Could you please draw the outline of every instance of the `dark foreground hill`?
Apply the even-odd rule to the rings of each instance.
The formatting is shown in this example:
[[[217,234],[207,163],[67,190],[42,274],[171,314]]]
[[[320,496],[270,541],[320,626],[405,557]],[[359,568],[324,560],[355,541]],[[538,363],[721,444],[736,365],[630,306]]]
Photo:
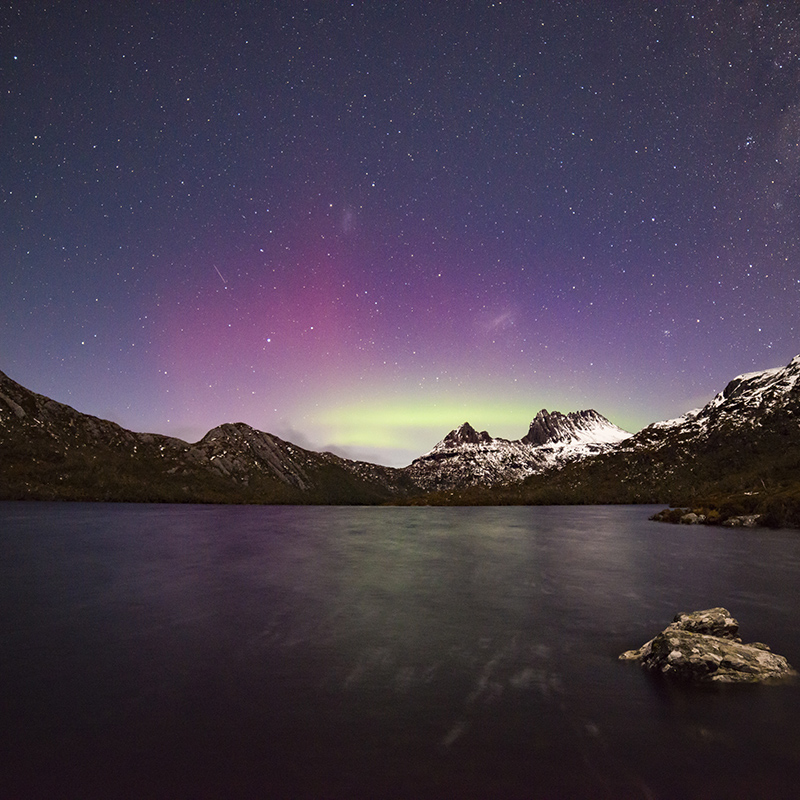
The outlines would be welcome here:
[[[195,445],[163,435],[131,432],[112,422],[82,414],[65,405],[29,391],[0,372],[0,499],[49,499],[151,502],[289,503],[343,504],[380,503],[405,493],[402,474],[389,468],[338,458],[332,454],[312,452],[241,423],[226,424],[212,430]]]

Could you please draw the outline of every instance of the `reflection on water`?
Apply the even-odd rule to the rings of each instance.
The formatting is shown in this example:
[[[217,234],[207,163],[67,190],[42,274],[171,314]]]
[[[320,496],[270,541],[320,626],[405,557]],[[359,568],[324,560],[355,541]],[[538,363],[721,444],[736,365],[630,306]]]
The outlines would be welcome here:
[[[678,611],[725,604],[739,619],[746,639],[765,641],[799,665],[800,538],[793,532],[702,529],[652,524],[644,507],[424,509],[150,506],[0,503],[0,681],[4,687],[0,797],[152,797],[790,797],[800,776],[797,686],[690,689],[653,678],[615,657],[654,635]]]

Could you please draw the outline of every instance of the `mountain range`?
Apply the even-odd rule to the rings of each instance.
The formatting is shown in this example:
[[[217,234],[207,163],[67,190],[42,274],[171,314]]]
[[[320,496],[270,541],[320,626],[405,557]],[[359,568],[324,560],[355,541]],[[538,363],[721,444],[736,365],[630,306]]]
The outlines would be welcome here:
[[[755,511],[781,523],[800,523],[800,386],[799,355],[785,367],[737,376],[704,407],[672,420],[655,423],[632,435],[591,409],[568,413],[541,411],[532,419],[527,433],[518,440],[496,438],[465,423],[447,434],[437,445],[404,468],[392,468],[311,451],[239,422],[220,425],[194,444],[163,435],[133,432],[28,390],[0,372],[0,499],[40,499],[184,502],[363,504],[394,503],[486,504],[525,503],[594,503],[647,502],[701,506],[726,513]]]
[[[535,416],[526,435],[515,441],[491,437],[486,431],[478,432],[467,422],[449,433],[427,453],[414,460],[405,470],[414,485],[426,491],[463,489],[468,487],[501,485],[518,483],[528,477],[608,450],[631,435],[618,427],[593,409],[569,413],[549,412],[543,409]]]

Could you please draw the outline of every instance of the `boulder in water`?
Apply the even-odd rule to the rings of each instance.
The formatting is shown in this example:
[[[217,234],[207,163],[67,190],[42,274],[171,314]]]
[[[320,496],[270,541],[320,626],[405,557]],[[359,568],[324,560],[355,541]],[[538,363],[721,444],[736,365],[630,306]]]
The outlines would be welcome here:
[[[783,656],[772,653],[767,645],[760,643],[743,644],[738,635],[738,623],[726,609],[720,607],[688,613],[679,613],[668,627],[637,650],[627,651],[619,656],[621,660],[637,661],[650,670],[697,682],[711,682],[730,683],[772,681],[798,675]]]

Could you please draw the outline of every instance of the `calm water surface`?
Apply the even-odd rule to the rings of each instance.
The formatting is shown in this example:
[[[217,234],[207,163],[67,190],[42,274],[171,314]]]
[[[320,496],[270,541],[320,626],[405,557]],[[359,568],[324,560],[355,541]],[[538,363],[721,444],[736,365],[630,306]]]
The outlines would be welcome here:
[[[744,531],[661,525],[647,521],[648,507],[440,508],[332,508],[6,503],[0,505],[0,790],[2,798],[361,798],[796,798],[800,779],[800,686],[687,688],[654,678],[616,656],[659,632],[677,612],[724,604],[739,619],[744,639],[765,641],[800,667],[800,532]]]

